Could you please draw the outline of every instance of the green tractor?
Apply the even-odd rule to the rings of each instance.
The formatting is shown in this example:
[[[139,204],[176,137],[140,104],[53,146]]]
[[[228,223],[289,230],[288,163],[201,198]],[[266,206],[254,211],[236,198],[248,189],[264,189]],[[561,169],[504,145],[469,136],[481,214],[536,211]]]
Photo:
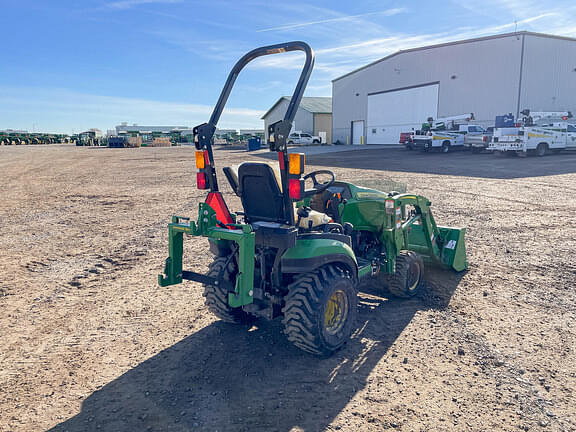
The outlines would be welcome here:
[[[173,216],[169,227],[169,256],[157,281],[163,287],[189,280],[203,283],[207,308],[221,320],[231,323],[250,323],[257,318],[281,318],[289,341],[305,351],[322,356],[329,355],[343,346],[353,332],[357,310],[358,289],[365,279],[373,279],[394,296],[408,298],[417,294],[423,283],[424,262],[459,271],[466,270],[465,229],[437,226],[431,212],[429,200],[419,195],[376,190],[338,181],[331,170],[319,170],[304,175],[305,155],[287,152],[286,140],[314,63],[313,50],[302,41],[256,48],[240,59],[231,72],[209,121],[194,128],[198,188],[209,190],[206,200],[199,204],[199,215],[195,222],[186,217]],[[304,51],[307,59],[284,118],[269,126],[269,149],[278,153],[278,166],[263,162],[244,162],[235,168],[225,167],[223,171],[233,191],[241,200],[243,211],[230,212],[219,188],[212,145],[217,123],[238,74],[252,60],[260,56],[297,50]],[[183,235],[207,237],[214,258],[206,275],[183,269]]]

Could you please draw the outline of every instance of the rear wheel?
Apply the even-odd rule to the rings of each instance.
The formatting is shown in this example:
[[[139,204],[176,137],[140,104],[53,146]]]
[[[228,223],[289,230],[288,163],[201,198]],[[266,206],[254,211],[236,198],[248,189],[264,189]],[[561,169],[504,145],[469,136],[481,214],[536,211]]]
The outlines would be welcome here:
[[[536,149],[536,155],[540,157],[541,157],[545,156],[548,150],[548,144],[546,143],[539,143]]]
[[[413,297],[420,291],[423,279],[424,268],[422,258],[416,253],[412,251],[401,251],[396,260],[395,273],[389,276],[388,283],[388,291],[395,296],[405,298]]]
[[[350,275],[335,265],[327,265],[314,272],[308,273],[301,276],[289,287],[289,292],[285,300],[283,325],[289,341],[302,350],[318,355],[329,355],[343,346],[349,338],[352,332],[357,312],[357,293]]]
[[[444,141],[441,148],[442,153],[446,153],[450,152],[450,142],[446,141]]]
[[[204,289],[205,303],[211,312],[223,321],[238,324],[246,324],[254,321],[255,317],[247,313],[240,308],[233,308],[228,305],[228,293],[226,289],[220,285],[208,284],[204,284]],[[234,281],[236,277],[237,271],[236,265],[233,259],[228,262],[228,257],[218,257],[210,264],[207,276],[215,278],[222,278],[228,281]]]

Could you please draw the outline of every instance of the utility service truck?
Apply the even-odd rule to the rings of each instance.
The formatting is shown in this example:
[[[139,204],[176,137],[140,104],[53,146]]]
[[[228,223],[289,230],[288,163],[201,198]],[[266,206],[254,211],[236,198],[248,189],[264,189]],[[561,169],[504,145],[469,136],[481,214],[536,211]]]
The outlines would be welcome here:
[[[572,117],[572,113],[568,111],[560,112],[532,112],[527,109],[521,112],[523,117],[520,123],[516,123],[513,127],[495,128],[494,136],[489,148],[498,154],[515,153],[521,156],[536,155],[541,157],[551,152],[556,153],[569,148],[576,148],[576,125],[566,123]]]
[[[419,149],[426,152],[436,150],[446,153],[454,149],[465,149],[465,135],[471,126],[469,122],[475,118],[473,113],[440,118],[435,120],[431,117],[422,125],[421,129],[416,131],[412,143],[412,148]]]

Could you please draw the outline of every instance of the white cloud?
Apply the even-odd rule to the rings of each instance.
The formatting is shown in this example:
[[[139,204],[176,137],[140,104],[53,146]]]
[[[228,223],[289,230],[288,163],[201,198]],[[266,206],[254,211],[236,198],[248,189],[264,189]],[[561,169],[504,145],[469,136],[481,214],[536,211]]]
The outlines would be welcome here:
[[[414,48],[491,35],[509,31],[528,29],[532,31],[537,31],[569,36],[576,34],[576,26],[571,22],[565,19],[565,15],[555,8],[539,13],[524,15],[523,19],[502,24],[498,24],[482,27],[467,27],[457,28],[453,30],[430,33],[413,34],[400,32],[393,33],[387,32],[384,37],[363,39],[348,43],[338,44],[338,40],[334,38],[334,45],[316,50],[316,80],[321,76],[328,81],[369,63],[398,51]],[[301,69],[303,62],[302,55],[288,54],[281,56],[273,56],[264,58],[255,63],[252,67],[265,68],[290,69]],[[509,1],[509,8],[513,2]]]
[[[288,30],[310,26],[321,24],[331,23],[335,22],[352,21],[359,18],[364,17],[375,15],[391,16],[399,14],[408,11],[404,8],[395,8],[381,11],[365,13],[362,14],[342,16],[320,20],[305,22],[296,23],[284,25],[273,27],[257,30],[257,32],[266,32],[273,31]]]

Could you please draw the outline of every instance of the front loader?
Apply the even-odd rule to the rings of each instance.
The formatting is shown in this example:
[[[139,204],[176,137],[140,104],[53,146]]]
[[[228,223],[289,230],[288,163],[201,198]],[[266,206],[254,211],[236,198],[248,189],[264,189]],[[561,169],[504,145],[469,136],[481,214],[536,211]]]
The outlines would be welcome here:
[[[197,187],[208,191],[205,202],[200,203],[197,220],[175,215],[169,225],[169,255],[158,281],[163,287],[189,280],[203,283],[207,308],[221,320],[232,323],[249,323],[257,318],[282,319],[287,338],[299,348],[316,355],[329,355],[343,346],[353,331],[357,308],[358,287],[365,278],[375,278],[387,292],[400,297],[411,297],[417,294],[423,282],[424,262],[458,271],[466,270],[465,228],[438,227],[432,215],[430,201],[420,195],[374,190],[339,181],[331,170],[312,171],[305,176],[305,154],[287,152],[286,140],[314,64],[314,52],[304,42],[291,42],[254,49],[241,58],[232,69],[209,121],[193,129],[196,149]],[[304,66],[283,120],[269,126],[269,148],[278,155],[278,165],[265,162],[244,162],[236,168],[224,167],[223,172],[231,187],[242,203],[242,211],[230,212],[219,187],[212,144],[218,121],[238,74],[250,62],[257,57],[296,50],[303,51],[306,56]],[[214,258],[206,274],[182,269],[183,235],[207,237]]]

